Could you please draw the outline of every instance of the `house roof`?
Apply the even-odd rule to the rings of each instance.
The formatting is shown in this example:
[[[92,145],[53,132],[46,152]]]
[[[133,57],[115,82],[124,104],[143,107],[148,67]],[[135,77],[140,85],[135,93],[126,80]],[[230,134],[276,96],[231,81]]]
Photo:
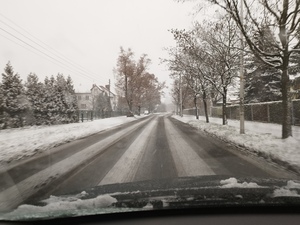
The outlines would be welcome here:
[[[109,92],[113,95],[115,96],[115,94],[107,89],[106,87],[102,86],[100,86],[101,89],[105,91]]]
[[[104,91],[108,93],[110,92],[111,95],[115,96],[117,95],[107,89],[105,86],[99,85],[99,86],[95,84],[93,84],[91,90],[90,88],[90,92],[89,93],[86,89],[85,91],[77,90],[75,94],[91,94],[93,88],[96,88],[100,90],[100,91]]]

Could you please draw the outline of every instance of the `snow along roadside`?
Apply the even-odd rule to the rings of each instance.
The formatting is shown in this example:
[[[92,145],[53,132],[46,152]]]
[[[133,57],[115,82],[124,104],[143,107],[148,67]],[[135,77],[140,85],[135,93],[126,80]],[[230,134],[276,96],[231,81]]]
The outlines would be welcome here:
[[[118,132],[113,135],[111,135],[79,152],[78,152],[67,158],[52,165],[52,166],[40,171],[29,177],[17,183],[11,187],[6,189],[0,193],[0,211],[9,210],[17,206],[30,197],[39,191],[45,188],[53,182],[60,178],[65,176],[76,169],[79,166],[90,161],[90,160],[121,139],[134,131],[139,127],[148,122],[151,118],[146,119],[148,120],[141,121]]]
[[[246,129],[246,134],[239,134],[239,128],[234,126],[217,124],[213,123],[206,123],[205,121],[193,119],[191,116],[185,115],[181,117],[173,115],[172,117],[178,120],[188,124],[198,129],[215,136],[222,140],[227,141],[244,148],[255,153],[256,154],[276,163],[277,163],[300,174],[300,143],[298,139],[291,137],[286,139],[282,139],[273,135],[269,133],[260,133],[248,131]],[[268,130],[268,124],[265,124],[265,130]]]
[[[0,171],[3,166],[5,168],[8,163],[16,162],[22,159],[27,158],[62,144],[91,135],[110,128],[136,120],[142,117],[130,117],[123,116],[119,117],[115,117],[97,120],[81,123],[66,124],[49,126],[34,126],[22,128],[0,130]]]

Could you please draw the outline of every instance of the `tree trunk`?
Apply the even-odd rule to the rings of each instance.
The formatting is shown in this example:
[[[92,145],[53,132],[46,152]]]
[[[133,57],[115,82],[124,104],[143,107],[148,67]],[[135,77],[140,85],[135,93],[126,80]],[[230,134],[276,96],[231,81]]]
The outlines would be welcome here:
[[[227,124],[226,107],[227,101],[226,97],[227,99],[227,91],[224,87],[222,98],[223,98],[222,111],[222,124],[225,125]]]
[[[203,99],[204,109],[206,119],[206,123],[209,123],[209,120],[207,107],[206,96],[206,92],[203,92],[202,99]]]
[[[291,121],[292,123],[291,114],[291,110],[292,104],[291,99],[289,95],[289,81],[290,83],[288,72],[287,67],[283,69],[282,74],[282,107],[283,111],[282,122],[282,138],[284,139],[289,137],[292,136],[292,126]]]
[[[197,97],[195,93],[194,97],[194,101],[195,111],[196,118],[198,121],[199,117],[198,112],[197,101]]]
[[[131,105],[130,100],[128,103],[129,111],[132,112],[132,103]]]
[[[289,95],[290,91],[289,89],[290,83],[288,71],[289,61],[289,36],[287,30],[288,12],[289,2],[288,0],[284,0],[283,3],[282,19],[279,23],[279,35],[282,46],[284,50],[283,51],[282,73],[282,107],[283,111],[282,124],[282,138],[284,139],[289,137],[292,136],[291,115],[291,111],[292,105],[291,99]]]

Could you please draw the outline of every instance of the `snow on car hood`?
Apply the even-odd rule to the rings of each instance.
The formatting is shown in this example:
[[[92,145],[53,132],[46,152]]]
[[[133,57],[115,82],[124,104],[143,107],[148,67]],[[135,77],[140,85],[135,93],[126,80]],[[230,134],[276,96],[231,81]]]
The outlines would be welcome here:
[[[219,176],[204,176],[200,177],[190,177],[152,181],[144,181],[131,183],[117,184],[112,184],[94,187],[76,194],[60,196],[50,196],[49,198],[36,202],[21,205],[11,212],[0,214],[0,219],[5,220],[30,220],[80,216],[85,215],[106,214],[122,212],[139,211],[158,209],[162,209],[204,207],[224,207],[240,205],[247,206],[248,204],[259,206],[268,204],[274,206],[278,205],[291,204],[291,201],[286,202],[286,198],[295,198],[292,204],[300,206],[300,182],[287,180],[274,179],[242,178],[238,178]]]

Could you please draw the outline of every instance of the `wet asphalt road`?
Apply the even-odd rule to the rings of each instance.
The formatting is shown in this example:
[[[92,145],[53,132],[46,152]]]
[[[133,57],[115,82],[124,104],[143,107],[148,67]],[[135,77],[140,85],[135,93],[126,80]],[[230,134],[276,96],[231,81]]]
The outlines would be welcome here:
[[[239,150],[235,147],[200,132],[188,125],[166,115],[156,115],[144,125],[140,127],[134,132],[112,146],[104,153],[87,165],[77,171],[52,190],[50,194],[57,195],[84,190],[86,188],[99,185],[114,183],[130,182],[148,180],[157,180],[165,178],[174,178],[184,176],[227,175],[235,177],[248,177],[277,178],[289,176],[289,172],[284,171],[267,163],[262,159],[248,154]],[[130,145],[141,150],[129,156],[125,154],[130,149]],[[172,149],[175,140],[177,141],[175,144],[182,155],[178,155]],[[134,141],[144,139],[141,146],[136,146]],[[118,169],[116,165],[119,161],[123,163],[124,167]],[[181,157],[191,155],[192,158],[187,157],[185,161],[181,161]],[[156,123],[152,128],[147,130],[151,122]],[[147,134],[143,137],[139,136],[143,130]],[[132,168],[126,166],[129,162],[133,162]],[[134,158],[139,153],[138,159]],[[122,177],[114,179],[114,176]],[[176,163],[182,165],[177,167]],[[111,176],[109,173],[114,170]],[[122,159],[127,158],[127,162]],[[126,173],[130,174],[126,178]],[[189,153],[193,150],[193,154]]]
[[[87,188],[99,185],[149,180],[190,176],[225,175],[236,177],[288,178],[294,175],[268,163],[262,159],[239,150],[234,146],[207,135],[167,115],[153,115],[82,139],[62,145],[36,157],[19,166],[10,169],[5,173],[0,173],[0,191],[5,191],[17,183],[18,193],[22,195],[22,185],[18,185],[35,174],[48,168],[55,168],[58,162],[65,160],[72,160],[72,156],[97,143],[115,135],[122,130],[135,126],[132,130],[118,139],[99,153],[62,176],[47,183],[44,187],[22,199],[22,203],[54,195],[58,195],[82,191]]]

